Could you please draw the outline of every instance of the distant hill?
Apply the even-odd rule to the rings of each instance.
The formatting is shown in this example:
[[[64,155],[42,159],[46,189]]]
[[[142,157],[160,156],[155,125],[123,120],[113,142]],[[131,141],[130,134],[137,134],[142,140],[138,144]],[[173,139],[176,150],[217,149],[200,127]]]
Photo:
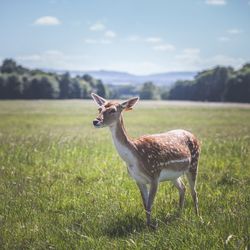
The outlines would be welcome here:
[[[99,71],[69,71],[72,77],[74,77],[78,75],[88,74],[97,79],[103,80],[102,81],[106,84],[116,85],[133,84],[142,84],[148,81],[152,81],[155,84],[159,86],[171,86],[178,80],[192,80],[197,73],[198,72],[171,72],[155,74],[145,75],[136,75],[124,72],[101,70]],[[65,73],[65,71],[55,71],[57,73]],[[54,72],[54,70],[45,70],[48,71],[52,71]]]

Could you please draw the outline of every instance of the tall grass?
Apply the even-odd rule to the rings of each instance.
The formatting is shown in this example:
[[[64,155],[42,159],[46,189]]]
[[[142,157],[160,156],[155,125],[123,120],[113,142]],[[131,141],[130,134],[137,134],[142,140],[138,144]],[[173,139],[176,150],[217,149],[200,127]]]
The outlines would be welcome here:
[[[7,249],[155,249],[249,249],[250,240],[250,108],[246,107],[191,105],[178,105],[165,103],[143,102],[139,103],[133,112],[127,112],[124,119],[129,134],[133,137],[148,133],[157,133],[176,128],[182,128],[192,131],[202,142],[202,147],[197,188],[202,219],[195,216],[190,193],[186,192],[186,202],[182,215],[177,214],[178,191],[169,182],[161,183],[153,209],[153,217],[158,220],[159,228],[155,231],[149,230],[145,224],[145,217],[139,192],[133,180],[128,176],[126,168],[112,145],[111,137],[107,129],[94,129],[91,123],[96,114],[96,107],[92,102],[82,101],[2,101],[0,105],[0,248]]]

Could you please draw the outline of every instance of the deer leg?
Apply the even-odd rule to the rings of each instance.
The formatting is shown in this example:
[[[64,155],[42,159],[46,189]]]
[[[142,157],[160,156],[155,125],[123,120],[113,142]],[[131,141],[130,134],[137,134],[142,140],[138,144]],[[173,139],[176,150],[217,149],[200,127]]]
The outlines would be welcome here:
[[[148,195],[148,190],[146,184],[142,184],[137,182],[137,185],[140,191],[143,202],[144,207],[145,211],[147,209]]]
[[[186,189],[185,186],[182,181],[181,178],[177,178],[177,179],[172,181],[172,182],[177,189],[178,189],[179,193],[179,208],[182,209],[184,205],[184,198]]]
[[[186,175],[190,186],[192,198],[193,198],[194,206],[196,215],[199,215],[198,204],[198,199],[196,190],[195,186],[196,182],[196,176],[197,174],[192,172],[188,172]]]
[[[147,225],[153,228],[156,228],[157,226],[158,225],[153,225],[151,222],[151,211],[154,200],[158,187],[158,180],[154,180],[151,184],[150,187],[148,200],[146,208]]]

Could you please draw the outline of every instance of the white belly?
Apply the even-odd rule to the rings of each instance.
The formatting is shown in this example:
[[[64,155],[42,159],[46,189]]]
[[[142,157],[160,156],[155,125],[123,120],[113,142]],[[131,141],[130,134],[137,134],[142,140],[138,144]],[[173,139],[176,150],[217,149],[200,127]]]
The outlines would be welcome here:
[[[184,174],[186,172],[184,171],[176,171],[165,169],[163,169],[160,174],[159,178],[159,182],[170,180],[174,180],[178,178]]]

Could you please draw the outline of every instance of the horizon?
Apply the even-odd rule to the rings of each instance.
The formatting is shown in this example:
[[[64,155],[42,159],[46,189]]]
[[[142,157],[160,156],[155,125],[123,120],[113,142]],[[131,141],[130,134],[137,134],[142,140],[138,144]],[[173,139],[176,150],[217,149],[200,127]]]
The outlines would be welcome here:
[[[12,58],[19,64],[29,68],[48,69],[59,71],[112,71],[140,76],[155,74],[178,72],[197,72],[219,66],[230,66],[236,69],[250,61],[250,52],[248,48],[250,41],[250,0],[243,0],[239,2],[231,0],[209,0],[177,1],[173,2],[161,0],[154,1],[150,0],[146,2],[141,0],[134,1],[130,0],[118,3],[113,0],[84,2],[77,0],[72,3],[68,0],[47,0],[38,2],[33,0],[23,2],[15,0],[11,1],[3,0],[0,4],[2,11],[0,18],[1,39],[0,62],[7,58]]]
[[[49,72],[53,72],[53,71],[57,72],[64,71],[62,72],[67,72],[72,73],[70,72],[76,73],[74,72],[91,73],[111,73],[111,72],[121,74],[127,74],[140,77],[141,76],[146,76],[162,74],[187,73],[198,73],[198,71],[173,71],[157,72],[146,74],[148,73],[143,74],[139,74],[133,73],[127,71],[111,70],[102,69],[92,70],[70,70],[64,69],[46,68],[36,68],[26,67],[32,70],[35,69],[36,69]],[[218,65],[214,67],[221,66],[219,65]],[[208,69],[203,69],[206,70]]]
[[[55,72],[60,74],[60,71],[64,72],[73,73],[79,72],[84,73],[103,73],[101,72],[109,73],[113,72],[114,73],[123,74],[127,74],[139,77],[155,75],[181,73],[194,73],[196,74],[203,71],[212,70],[217,67],[233,67],[234,70],[238,70],[244,66],[245,64],[249,64],[250,60],[247,61],[238,66],[234,67],[230,65],[214,65],[210,67],[198,70],[192,70],[174,71],[176,70],[170,71],[154,72],[141,74],[133,73],[126,71],[115,70],[109,69],[111,70],[105,69],[99,69],[81,70],[76,70],[72,69],[72,70],[67,69],[47,68],[33,66],[27,66],[19,62],[14,58],[4,58],[0,60],[0,64],[1,63],[6,59],[14,60],[17,64],[26,68],[30,70],[39,70],[47,72]]]

